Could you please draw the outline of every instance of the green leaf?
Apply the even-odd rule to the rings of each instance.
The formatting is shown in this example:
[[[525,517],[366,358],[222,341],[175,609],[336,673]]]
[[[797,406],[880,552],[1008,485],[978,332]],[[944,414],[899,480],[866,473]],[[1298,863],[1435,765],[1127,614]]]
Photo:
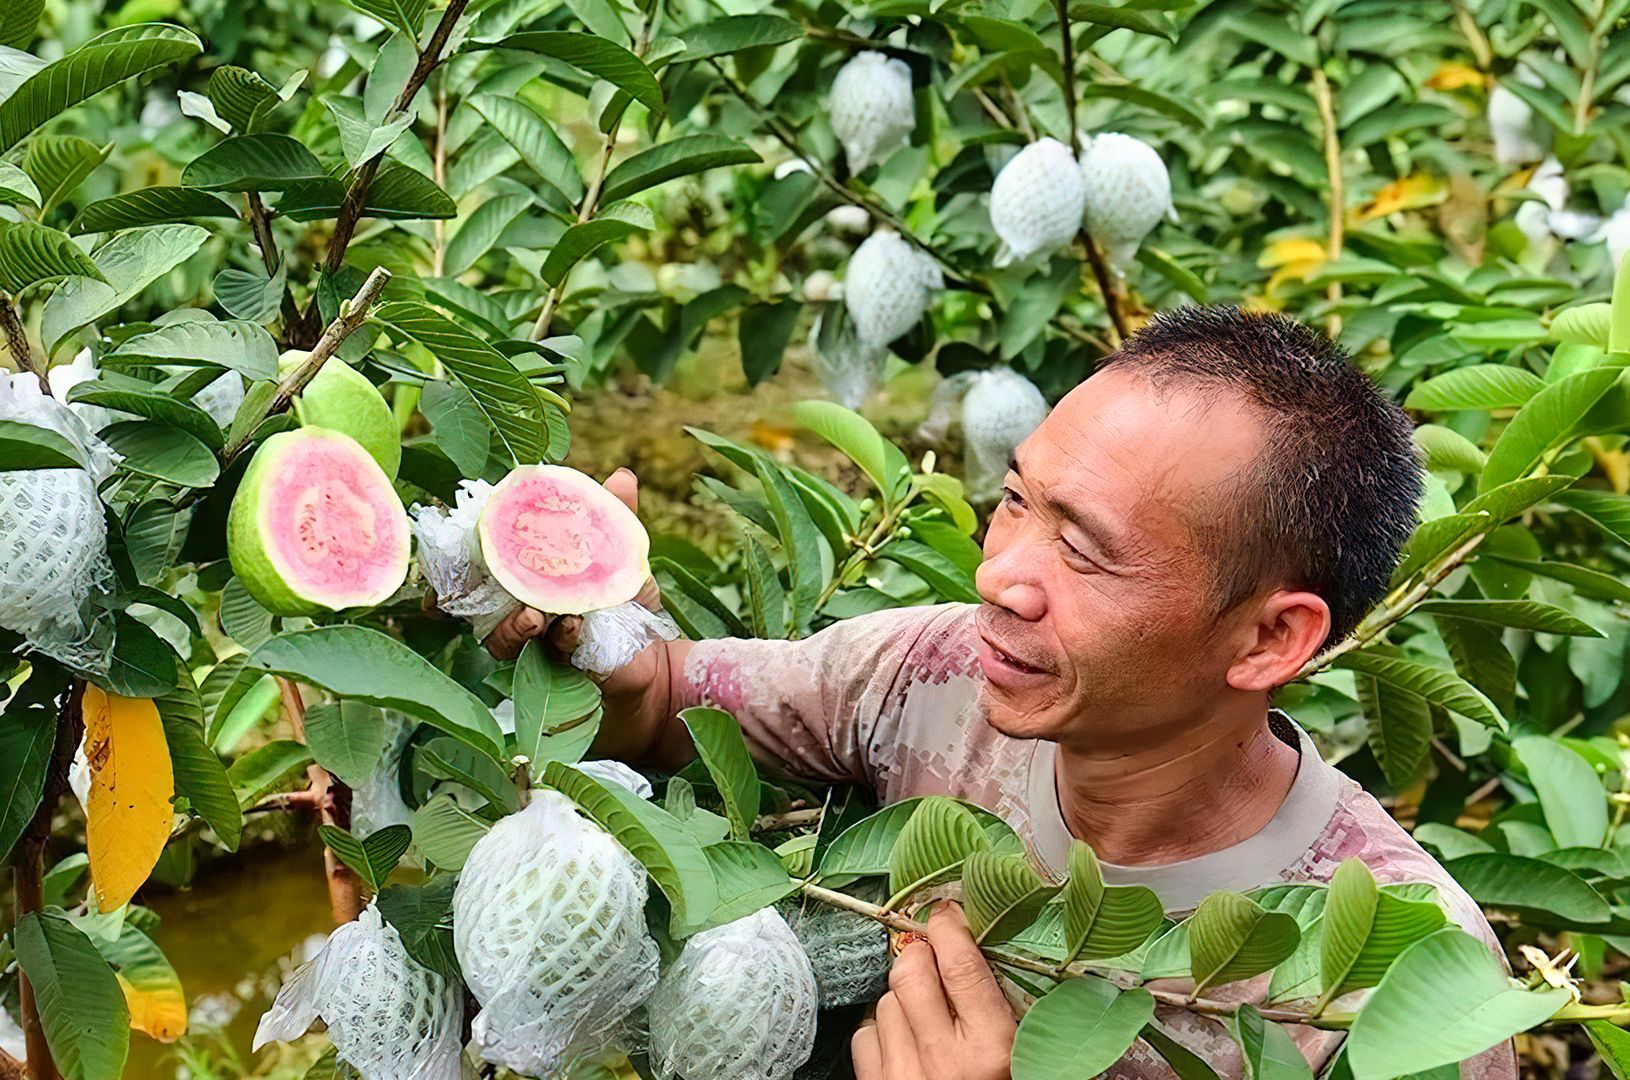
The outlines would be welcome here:
[[[323,179],[328,174],[319,161],[301,141],[287,135],[264,133],[227,138],[193,159],[182,171],[181,184],[188,188],[239,192],[272,190],[281,191],[293,182]]]
[[[888,866],[890,899],[885,906],[891,909],[916,890],[956,876],[967,857],[976,851],[989,849],[991,844],[975,816],[957,800],[941,796],[929,796],[923,798],[901,828],[889,853]]]
[[[545,406],[530,383],[509,358],[448,317],[420,302],[393,302],[380,306],[373,316],[396,336],[416,341],[442,362],[448,373],[472,395],[508,454],[519,464],[537,463],[542,457]]]
[[[1479,556],[1532,574],[1563,582],[1571,586],[1581,595],[1616,602],[1630,602],[1630,585],[1613,576],[1591,568],[1560,562],[1522,559],[1495,553],[1485,553]]]
[[[661,587],[664,608],[671,613],[689,638],[694,640],[728,637],[748,637],[752,636],[736,614],[723,604],[710,588],[673,560],[658,556],[652,559],[653,574]]]
[[[388,122],[377,124],[364,115],[363,103],[354,96],[326,95],[319,99],[332,115],[340,134],[342,150],[348,165],[354,169],[377,157],[393,144],[401,134],[410,127],[416,116],[410,111],[401,113]]]
[[[794,403],[792,410],[793,419],[844,453],[873,482],[886,503],[893,504],[907,490],[910,470],[903,454],[895,445],[882,437],[871,424],[858,414],[833,402],[812,400]]]
[[[451,925],[451,906],[457,879],[448,876],[420,885],[393,884],[382,889],[376,899],[379,913],[399,934],[403,947],[415,961],[451,980],[461,979],[454,948]]]
[[[145,188],[90,203],[75,216],[68,230],[71,235],[115,231],[138,226],[194,220],[200,218],[238,218],[238,211],[215,195],[193,188],[157,186]],[[199,324],[183,323],[177,325],[188,326]]]
[[[1090,846],[1078,840],[1072,840],[1068,857],[1068,878],[1063,890],[1065,921],[1065,963],[1076,959],[1095,960],[1123,955],[1138,947],[1160,926],[1164,918],[1163,907],[1156,893],[1144,886],[1109,886],[1104,883],[1096,854]]]
[[[216,366],[237,371],[253,380],[277,378],[277,343],[265,329],[253,322],[238,320],[215,321],[189,320],[179,322],[128,338],[103,358],[103,366],[131,365],[163,365]]]
[[[287,263],[279,264],[276,275],[268,276],[263,271],[245,270],[229,267],[218,272],[210,285],[216,299],[227,312],[237,320],[260,324],[271,321],[278,313],[286,287]]]
[[[748,840],[758,814],[760,801],[760,781],[739,726],[730,714],[716,708],[692,707],[679,712],[679,718],[689,730],[698,754],[722,797],[733,836],[739,840]]]
[[[584,196],[584,187],[571,152],[546,119],[524,101],[491,93],[478,93],[468,99],[469,106],[486,119],[499,134],[513,147],[527,167],[557,191],[564,201],[576,206]]]
[[[174,649],[145,624],[121,611],[114,616],[115,640],[107,671],[108,684],[114,693],[128,697],[155,697],[175,687],[178,675],[177,658]]]
[[[253,71],[232,65],[223,65],[212,71],[207,87],[207,93],[219,116],[239,134],[255,134],[268,112],[283,100],[277,89]]]
[[[291,740],[273,740],[254,749],[235,760],[226,772],[237,797],[240,808],[246,809],[258,802],[266,795],[283,786],[292,775],[304,772],[314,761],[308,748],[302,743]]]
[[[1616,353],[1630,352],[1630,252],[1626,252],[1621,258],[1615,274],[1614,285],[1611,301],[1611,321],[1608,346],[1608,351]]]
[[[602,783],[561,762],[547,762],[542,773],[544,781],[573,800],[590,817],[610,833],[643,866],[671,903],[673,928],[684,937],[684,928],[701,920],[717,906],[718,893],[712,868],[698,840],[676,817],[619,785]]]
[[[1139,264],[1159,274],[1174,286],[1186,293],[1197,302],[1203,304],[1207,302],[1210,290],[1199,275],[1183,266],[1173,256],[1144,244],[1138,249],[1137,258]]]
[[[686,50],[679,60],[694,61],[759,47],[783,44],[804,37],[804,30],[798,22],[772,14],[744,14],[727,16],[686,30],[681,35]]]
[[[88,140],[74,136],[49,136],[39,135],[30,141],[23,167],[41,193],[41,215],[48,213],[69,196],[92,171],[106,160],[112,149],[112,143],[99,147]]]
[[[1595,1049],[1616,1080],[1627,1080],[1630,1076],[1630,1033],[1608,1021],[1594,1020],[1584,1024],[1586,1033]]]
[[[17,166],[9,163],[0,162],[0,205],[27,205],[38,208],[43,198],[37,186],[29,175]]]
[[[186,431],[157,422],[138,420],[115,423],[100,431],[101,437],[125,459],[119,464],[122,469],[186,487],[209,487],[219,475],[218,463],[210,447]]]
[[[541,277],[549,286],[560,287],[571,269],[580,261],[599,248],[638,232],[648,231],[655,226],[649,210],[637,204],[614,204],[601,211],[599,216],[568,228],[551,250],[541,267]]]
[[[84,464],[78,447],[54,430],[19,421],[3,420],[0,424],[0,460],[6,461],[7,471],[68,468],[83,468]]]
[[[743,371],[750,386],[756,386],[778,370],[802,309],[801,302],[791,299],[777,302],[754,304],[741,311],[738,326],[738,342],[741,354]]]
[[[1078,0],[1068,5],[1068,15],[1072,21],[1089,23],[1113,29],[1127,29],[1136,33],[1163,37],[1173,42],[1177,42],[1177,28],[1170,18],[1159,12],[1097,3],[1082,2]]]
[[[1036,872],[1025,855],[996,853],[988,851],[975,851],[967,856],[962,875],[963,903],[974,938],[982,944],[997,944],[1007,941],[1035,921],[1041,910],[1060,890],[1059,886],[1048,886]]]
[[[70,335],[135,298],[143,289],[193,255],[210,235],[204,227],[184,224],[167,224],[134,229],[117,235],[97,249],[93,257],[100,272],[100,280],[89,276],[72,278],[60,285],[47,301],[41,314],[41,335],[52,356]]]
[[[939,552],[914,540],[895,539],[878,551],[878,557],[900,564],[921,578],[944,600],[978,604],[980,598],[971,575]]]
[[[461,274],[472,266],[489,251],[514,221],[526,214],[535,203],[529,192],[495,196],[484,201],[466,217],[448,242],[445,255],[445,272],[451,275]]]
[[[102,273],[93,260],[82,251],[66,233],[32,222],[0,222],[0,290],[16,295],[35,285],[77,276],[82,276],[102,281]]]
[[[305,717],[306,741],[317,763],[350,785],[361,784],[379,761],[384,750],[385,717],[381,709],[365,703],[354,700],[315,704],[307,709]]]
[[[52,699],[39,700],[38,688],[25,683],[0,716],[0,856],[7,856],[33,816],[41,798],[56,731],[56,715]]]
[[[528,51],[562,61],[590,75],[611,83],[645,105],[655,115],[665,114],[666,107],[661,88],[651,70],[631,51],[611,41],[585,33],[569,31],[540,31],[512,34],[496,42],[473,44],[471,48],[506,48]]]
[[[187,433],[214,452],[223,447],[223,436],[219,425],[199,407],[157,390],[147,391],[116,387],[99,380],[89,380],[76,385],[67,396],[67,402],[97,405],[119,412],[128,413]]]
[[[1607,798],[1596,771],[1586,759],[1569,747],[1546,736],[1536,735],[1514,739],[1510,747],[1525,769],[1539,799],[1547,826],[1561,847],[1599,847],[1607,836],[1608,820]]]
[[[545,761],[554,760],[575,763],[589,750],[602,717],[600,689],[586,674],[568,665],[552,663],[545,655],[541,643],[532,640],[525,647],[515,669],[513,684],[516,722],[517,753],[529,757],[535,773]]]
[[[674,138],[636,154],[617,165],[605,178],[602,196],[607,202],[624,199],[669,180],[719,167],[757,163],[763,159],[744,143],[718,135],[698,134]]]
[[[26,51],[33,38],[44,6],[44,0],[15,0],[0,9],[0,47]]]
[[[178,26],[144,23],[116,28],[99,35],[27,77],[0,105],[0,154],[16,145],[21,139],[63,111],[120,82],[201,53],[202,47],[196,35]]]
[[[429,7],[429,0],[342,0],[348,5],[400,30],[411,40],[416,40]]]
[[[1429,901],[1412,901],[1379,891],[1368,867],[1358,858],[1345,859],[1331,879],[1322,924],[1321,958],[1323,999],[1325,1003],[1349,991],[1377,985],[1395,958],[1408,946],[1445,926],[1446,918],[1440,907]]]
[[[1067,980],[1035,1002],[1020,1022],[1012,1049],[1012,1080],[1073,1080],[1101,1074],[1122,1057],[1153,1017],[1154,1001],[1148,992],[1141,989],[1122,991],[1104,979],[1088,976]]]
[[[180,673],[180,684],[155,697],[170,756],[176,794],[186,798],[193,812],[205,821],[228,850],[237,851],[243,827],[240,805],[226,769],[206,742],[203,721],[203,706],[189,671]]]
[[[815,614],[815,603],[824,585],[817,529],[804,504],[778,466],[766,458],[756,459],[756,474],[761,483],[787,564],[791,587],[790,599],[793,628],[799,634],[806,630]]]
[[[715,907],[703,918],[681,927],[686,936],[736,920],[784,899],[798,891],[799,883],[791,878],[778,857],[762,844],[730,840],[708,844],[703,850],[713,874],[718,897]]]
[[[89,938],[69,921],[60,909],[46,909],[21,916],[12,934],[18,965],[29,981],[54,1064],[65,1080],[115,1080],[122,1075],[128,1051],[130,1014],[115,973]]]
[[[1192,967],[1196,995],[1207,987],[1238,981],[1269,970],[1290,956],[1300,939],[1300,928],[1293,917],[1285,913],[1269,911],[1242,893],[1222,890],[1207,897],[1188,921]]]
[[[385,882],[411,844],[413,835],[409,826],[401,824],[388,826],[360,840],[346,830],[325,824],[318,826],[318,833],[324,844],[347,866],[355,872],[376,896]]]
[[[1428,411],[1449,411],[1463,409],[1494,409],[1520,407],[1545,388],[1545,383],[1540,377],[1526,370],[1502,365],[1474,365],[1456,369],[1420,382],[1411,391],[1404,403],[1407,408]]]
[[[1414,440],[1423,452],[1426,466],[1429,470],[1447,470],[1473,474],[1480,473],[1486,463],[1486,455],[1471,441],[1452,429],[1433,424],[1423,424],[1416,428],[1413,434]]]
[[[1453,674],[1417,661],[1381,654],[1372,650],[1357,650],[1334,659],[1333,665],[1368,675],[1477,722],[1504,730],[1506,726],[1504,718],[1490,701],[1471,684]]]
[[[1415,610],[1427,613],[1445,615],[1524,630],[1585,637],[1603,637],[1602,632],[1564,609],[1551,605],[1529,600],[1467,600],[1432,598],[1421,602]]]
[[[460,871],[475,843],[491,829],[491,823],[462,808],[451,794],[444,793],[432,797],[414,813],[411,826],[415,843],[425,858],[437,868],[453,873]]]
[[[1616,368],[1598,368],[1578,372],[1543,388],[1528,401],[1506,427],[1491,451],[1479,482],[1479,491],[1483,492],[1520,477],[1548,458],[1551,452],[1573,437],[1574,427],[1623,373]]]
[[[364,217],[386,220],[445,219],[457,216],[457,206],[453,199],[433,181],[414,169],[388,161],[380,168],[367,192]],[[279,213],[293,221],[304,222],[337,217],[345,197],[346,185],[332,177],[318,180],[291,181],[275,202]]]
[[[1415,943],[1395,961],[1359,1015],[1349,1035],[1346,1052],[1355,1080],[1369,1080],[1410,1074],[1468,1059],[1542,1022],[1571,999],[1564,990],[1529,991],[1515,988],[1498,960],[1481,941],[1459,930],[1443,929]]]
[[[1422,697],[1389,683],[1384,683],[1360,674],[1355,680],[1358,696],[1367,724],[1367,741],[1389,787],[1395,792],[1406,790],[1419,779],[1428,759],[1431,739],[1434,729],[1431,708]]]
[[[252,652],[246,667],[308,682],[340,696],[407,713],[448,734],[497,762],[503,760],[504,738],[496,722],[482,701],[398,640],[376,630],[354,625],[334,625],[280,634]]]
[[[1589,345],[1604,349],[1608,347],[1611,328],[1611,305],[1604,303],[1588,303],[1569,308],[1557,314],[1550,323],[1550,335],[1553,341]]]
[[[94,938],[93,942],[105,960],[114,968],[129,1007],[132,993],[146,999],[147,1016],[142,1010],[132,1011],[131,1028],[167,1041],[176,1037],[185,1019],[185,997],[178,974],[158,946],[130,920],[119,927],[117,939]],[[158,1009],[168,1008],[170,1002],[176,1007],[174,1016],[159,1014]]]
[[[1245,1080],[1313,1080],[1313,1074],[1300,1050],[1283,1027],[1266,1021],[1251,1003],[1242,1003],[1232,1022],[1233,1033],[1241,1048]]]
[[[752,536],[747,536],[742,551],[742,560],[747,584],[749,613],[754,636],[761,638],[782,638],[788,634],[786,595],[777,570],[768,552]],[[728,492],[740,502],[731,504],[744,514],[749,508],[762,512],[765,521],[756,523],[773,527],[761,504],[734,494],[734,490],[713,480],[721,493]],[[709,482],[713,478],[699,478]]]
[[[1621,541],[1630,543],[1630,497],[1606,492],[1581,490],[1567,492],[1557,497],[1557,501],[1591,521]]]
[[[1210,1065],[1168,1034],[1157,1024],[1151,1022],[1142,1029],[1140,1037],[1154,1049],[1180,1080],[1221,1080],[1220,1075]]]
[[[1579,876],[1564,868],[1542,860],[1499,852],[1461,855],[1444,863],[1445,867],[1476,901],[1483,906],[1514,912],[1533,925],[1585,929],[1608,922],[1614,917],[1607,901]]]

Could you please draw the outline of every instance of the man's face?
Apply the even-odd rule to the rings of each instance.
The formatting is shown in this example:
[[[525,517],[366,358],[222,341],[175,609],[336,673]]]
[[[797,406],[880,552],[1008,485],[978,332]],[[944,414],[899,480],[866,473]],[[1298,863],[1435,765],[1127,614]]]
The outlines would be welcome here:
[[[1240,612],[1212,614],[1211,553],[1201,549],[1195,535],[1212,525],[1261,445],[1261,425],[1245,401],[1227,393],[1210,402],[1179,386],[1159,392],[1140,375],[1112,370],[1091,377],[1066,396],[1037,430],[1018,447],[1002,500],[989,525],[976,581],[983,603],[978,614],[980,662],[987,678],[982,700],[990,723],[1005,734],[1104,748],[1150,736],[1155,726],[1180,723],[1227,688],[1223,678],[1242,641]]]

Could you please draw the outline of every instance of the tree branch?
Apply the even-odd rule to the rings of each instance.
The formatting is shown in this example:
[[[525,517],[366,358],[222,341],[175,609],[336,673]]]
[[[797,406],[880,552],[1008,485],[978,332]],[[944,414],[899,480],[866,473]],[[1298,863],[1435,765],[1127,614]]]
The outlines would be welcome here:
[[[1344,240],[1345,195],[1340,156],[1339,130],[1334,110],[1334,101],[1330,86],[1322,67],[1315,66],[1312,71],[1313,92],[1321,120],[1324,161],[1328,177],[1330,200],[1330,227],[1327,246],[1327,256],[1332,262],[1341,256]],[[1327,320],[1327,332],[1331,338],[1337,337],[1341,329],[1341,318],[1338,310],[1332,310]],[[1327,297],[1332,306],[1339,305],[1342,297],[1341,282],[1331,282],[1328,288]]]
[[[1084,220],[1078,235],[1099,290],[1117,345],[1127,337],[1128,331],[1114,279]],[[1077,126],[1076,59],[1066,0],[1056,0],[1056,11],[1062,38],[1063,84],[1070,146],[1075,157],[1079,160],[1082,150]]]
[[[355,921],[362,909],[363,884],[356,873],[338,859],[332,850],[324,846],[325,871],[333,919],[337,925]],[[317,807],[321,823],[343,828],[347,824],[337,811],[336,797],[348,794],[344,786],[321,766],[314,763],[308,769],[310,797]],[[297,738],[303,743],[306,739],[304,722],[305,706],[297,685],[289,679],[277,677],[284,714]]]
[[[45,395],[52,396],[43,366],[37,367],[19,314],[12,298],[0,294],[0,332],[4,333],[8,350],[16,361],[18,370],[35,374]]]

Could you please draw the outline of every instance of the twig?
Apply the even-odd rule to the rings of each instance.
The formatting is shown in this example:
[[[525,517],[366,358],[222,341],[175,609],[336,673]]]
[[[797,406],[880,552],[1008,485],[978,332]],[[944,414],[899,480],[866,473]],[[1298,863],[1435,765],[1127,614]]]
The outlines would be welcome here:
[[[1345,195],[1340,156],[1339,130],[1334,110],[1334,101],[1330,86],[1322,67],[1316,66],[1312,70],[1313,92],[1321,119],[1324,160],[1328,178],[1330,198],[1330,227],[1327,246],[1327,258],[1333,262],[1341,256],[1344,240]],[[1334,281],[1328,286],[1327,297],[1333,308],[1327,319],[1327,332],[1331,338],[1337,337],[1341,329],[1341,317],[1336,307],[1343,297],[1340,281]]]
[[[18,370],[35,374],[45,395],[51,395],[44,368],[35,365],[31,349],[18,312],[11,297],[0,295],[0,328],[5,336],[7,347],[16,361]]]
[[[1492,49],[1487,39],[1465,6],[1464,0],[1452,0],[1457,25],[1466,39],[1479,68],[1487,73],[1492,67],[1494,58]]]
[[[355,921],[362,908],[362,882],[356,873],[338,859],[332,850],[324,846],[325,871],[333,919],[337,925]],[[308,790],[318,809],[321,823],[341,827],[345,825],[336,810],[336,796],[344,787],[320,765],[313,763],[307,771],[310,782]],[[305,707],[297,685],[289,679],[277,677],[285,717],[299,741],[306,741],[304,722]]]
[[[438,187],[446,187],[446,143],[447,101],[444,75],[438,82],[436,97],[437,114],[434,145],[433,176]],[[433,274],[438,277],[443,276],[446,242],[445,219],[436,218],[433,227],[433,241],[432,264]]]
[[[271,228],[269,212],[258,192],[251,191],[245,193],[247,216],[268,277],[275,277],[281,263],[281,258],[277,249],[275,236]],[[303,334],[303,320],[292,294],[285,282],[280,309],[284,324],[282,336],[285,342],[298,341]]]
[[[360,166],[346,192],[340,208],[325,259],[324,272],[329,275],[335,274],[343,264],[346,251],[365,209],[369,187],[384,158],[383,151]],[[410,107],[414,98],[440,62],[442,51],[470,0],[450,0],[433,33],[386,119],[387,122]],[[317,297],[314,293],[305,312],[304,322],[307,326],[316,324]]]
[[[817,823],[822,819],[823,807],[788,811],[783,813],[762,815],[755,820],[753,827],[755,831],[766,832],[789,829]]]

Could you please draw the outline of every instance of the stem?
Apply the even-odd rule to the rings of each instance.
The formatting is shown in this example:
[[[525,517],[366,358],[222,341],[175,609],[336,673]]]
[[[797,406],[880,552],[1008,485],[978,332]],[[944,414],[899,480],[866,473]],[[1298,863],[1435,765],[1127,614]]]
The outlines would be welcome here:
[[[1067,129],[1072,150],[1079,156],[1081,150],[1077,127],[1077,102],[1075,88],[1076,71],[1074,46],[1068,12],[1067,0],[1056,0],[1056,11],[1062,42],[1062,60]]]
[[[1344,242],[1344,219],[1345,205],[1344,186],[1340,158],[1339,130],[1335,114],[1333,97],[1327,77],[1321,66],[1315,66],[1312,72],[1314,96],[1321,117],[1324,160],[1328,178],[1330,197],[1330,227],[1327,246],[1327,256],[1332,262],[1341,256]],[[1341,316],[1333,309],[1327,320],[1327,332],[1332,339],[1338,336],[1341,328]],[[1327,298],[1332,305],[1339,305],[1342,297],[1342,288],[1339,282],[1332,282],[1327,289]]]
[[[760,816],[756,819],[753,827],[755,831],[766,832],[782,830],[815,824],[819,822],[824,812],[822,808],[810,808]]]
[[[347,190],[338,215],[325,259],[324,272],[332,276],[343,264],[346,251],[365,209],[369,187],[384,158],[382,152],[360,166]],[[409,108],[414,98],[440,62],[442,51],[470,0],[450,0],[433,33],[385,121],[389,121]],[[304,324],[315,325],[318,298],[314,293],[305,312]]]
[[[1492,66],[1494,58],[1492,49],[1486,37],[1466,8],[1463,0],[1453,0],[1456,24],[1467,41],[1480,70],[1487,72]]]
[[[275,276],[281,263],[274,234],[271,229],[269,212],[258,192],[245,192],[248,219],[268,277]],[[281,303],[281,314],[284,322],[283,337],[286,341],[297,340],[303,333],[303,320],[291,293],[285,285]]]
[[[0,1050],[0,1080],[27,1080],[26,1064]]]
[[[0,294],[0,331],[4,332],[7,348],[15,359],[19,370],[35,374],[43,392],[47,397],[51,394],[44,367],[37,367],[18,312],[11,298]]]
[[[434,144],[433,175],[437,186],[445,188],[447,103],[444,75],[438,82],[436,101],[437,112]],[[435,276],[443,276],[446,240],[444,219],[439,218],[434,221],[432,269]]]
[[[333,851],[324,846],[324,862],[332,915],[337,926],[355,920],[361,912],[363,885],[355,872],[338,860]],[[344,785],[337,781],[321,766],[314,763],[306,770],[310,781],[308,790],[317,807],[321,823],[343,828],[345,824],[337,813],[335,795],[345,793]],[[304,742],[306,737],[304,724],[305,706],[297,685],[289,679],[277,677],[285,717],[293,730],[295,737]]]
[[[1575,102],[1574,115],[1574,133],[1582,135],[1588,126],[1601,47],[1601,40],[1599,30],[1593,26],[1590,36],[1590,47],[1588,57],[1581,74],[1581,90]]]

